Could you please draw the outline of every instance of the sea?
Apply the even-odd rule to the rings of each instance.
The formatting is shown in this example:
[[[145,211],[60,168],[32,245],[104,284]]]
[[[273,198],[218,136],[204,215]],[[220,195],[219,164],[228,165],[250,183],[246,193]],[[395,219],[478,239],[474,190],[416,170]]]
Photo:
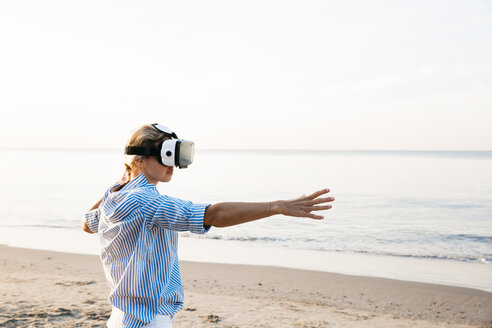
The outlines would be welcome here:
[[[345,151],[323,150],[216,150],[196,149],[194,163],[185,169],[175,169],[172,182],[157,185],[161,193],[198,203],[270,201],[295,198],[327,187],[335,200],[332,209],[319,212],[325,220],[276,216],[227,228],[213,228],[205,235],[180,233],[180,259],[196,261],[267,265],[416,281],[474,288],[492,292],[492,151]],[[0,202],[0,244],[21,247],[90,254],[98,254],[98,237],[81,232],[82,216],[123,173],[123,157],[121,149],[2,149],[0,153],[0,170],[2,184]]]

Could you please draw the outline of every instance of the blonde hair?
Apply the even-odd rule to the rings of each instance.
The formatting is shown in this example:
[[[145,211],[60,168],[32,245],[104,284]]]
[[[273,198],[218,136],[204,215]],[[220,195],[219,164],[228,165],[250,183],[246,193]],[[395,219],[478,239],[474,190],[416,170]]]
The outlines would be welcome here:
[[[170,138],[169,136],[151,125],[144,125],[134,132],[131,136],[125,147],[129,146],[138,147],[142,147],[149,146],[156,147],[163,141]],[[131,179],[131,174],[135,169],[135,161],[141,158],[146,158],[142,155],[125,155],[124,166],[125,164],[125,176],[127,182]]]

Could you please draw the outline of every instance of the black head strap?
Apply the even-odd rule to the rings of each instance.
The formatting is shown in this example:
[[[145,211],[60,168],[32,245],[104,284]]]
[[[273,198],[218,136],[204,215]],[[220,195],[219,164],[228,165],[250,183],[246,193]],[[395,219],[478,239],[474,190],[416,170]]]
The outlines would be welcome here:
[[[152,156],[160,157],[160,149],[154,147],[144,146],[135,147],[133,146],[127,146],[125,149],[125,154],[130,155]]]

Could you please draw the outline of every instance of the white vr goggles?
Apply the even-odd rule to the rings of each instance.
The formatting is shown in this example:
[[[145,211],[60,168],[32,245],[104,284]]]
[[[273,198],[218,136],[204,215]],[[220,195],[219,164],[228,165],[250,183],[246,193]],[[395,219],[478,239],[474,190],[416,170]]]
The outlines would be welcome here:
[[[168,166],[175,166],[180,168],[185,168],[193,162],[194,152],[194,142],[186,140],[179,139],[173,131],[162,125],[156,123],[150,125],[169,136],[172,139],[165,140],[159,145],[157,147],[151,146],[139,146],[141,147],[127,146],[125,149],[125,154],[130,155],[155,156],[159,163]]]

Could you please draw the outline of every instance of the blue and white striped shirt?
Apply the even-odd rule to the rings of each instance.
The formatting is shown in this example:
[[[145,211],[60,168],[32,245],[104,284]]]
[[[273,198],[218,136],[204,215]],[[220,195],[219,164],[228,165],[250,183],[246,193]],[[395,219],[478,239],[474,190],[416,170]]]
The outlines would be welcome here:
[[[99,208],[86,213],[86,222],[90,229],[98,234],[101,246],[100,254],[106,277],[111,289],[109,300],[112,305],[122,310],[125,314],[121,323],[121,327],[141,327],[152,321],[156,314],[172,315],[182,309],[184,297],[177,252],[178,231],[189,231],[193,233],[206,233],[210,228],[203,225],[204,212],[208,204],[197,204],[160,194],[154,185],[149,184],[145,176],[141,174],[118,191],[111,191],[117,184],[108,189]]]

